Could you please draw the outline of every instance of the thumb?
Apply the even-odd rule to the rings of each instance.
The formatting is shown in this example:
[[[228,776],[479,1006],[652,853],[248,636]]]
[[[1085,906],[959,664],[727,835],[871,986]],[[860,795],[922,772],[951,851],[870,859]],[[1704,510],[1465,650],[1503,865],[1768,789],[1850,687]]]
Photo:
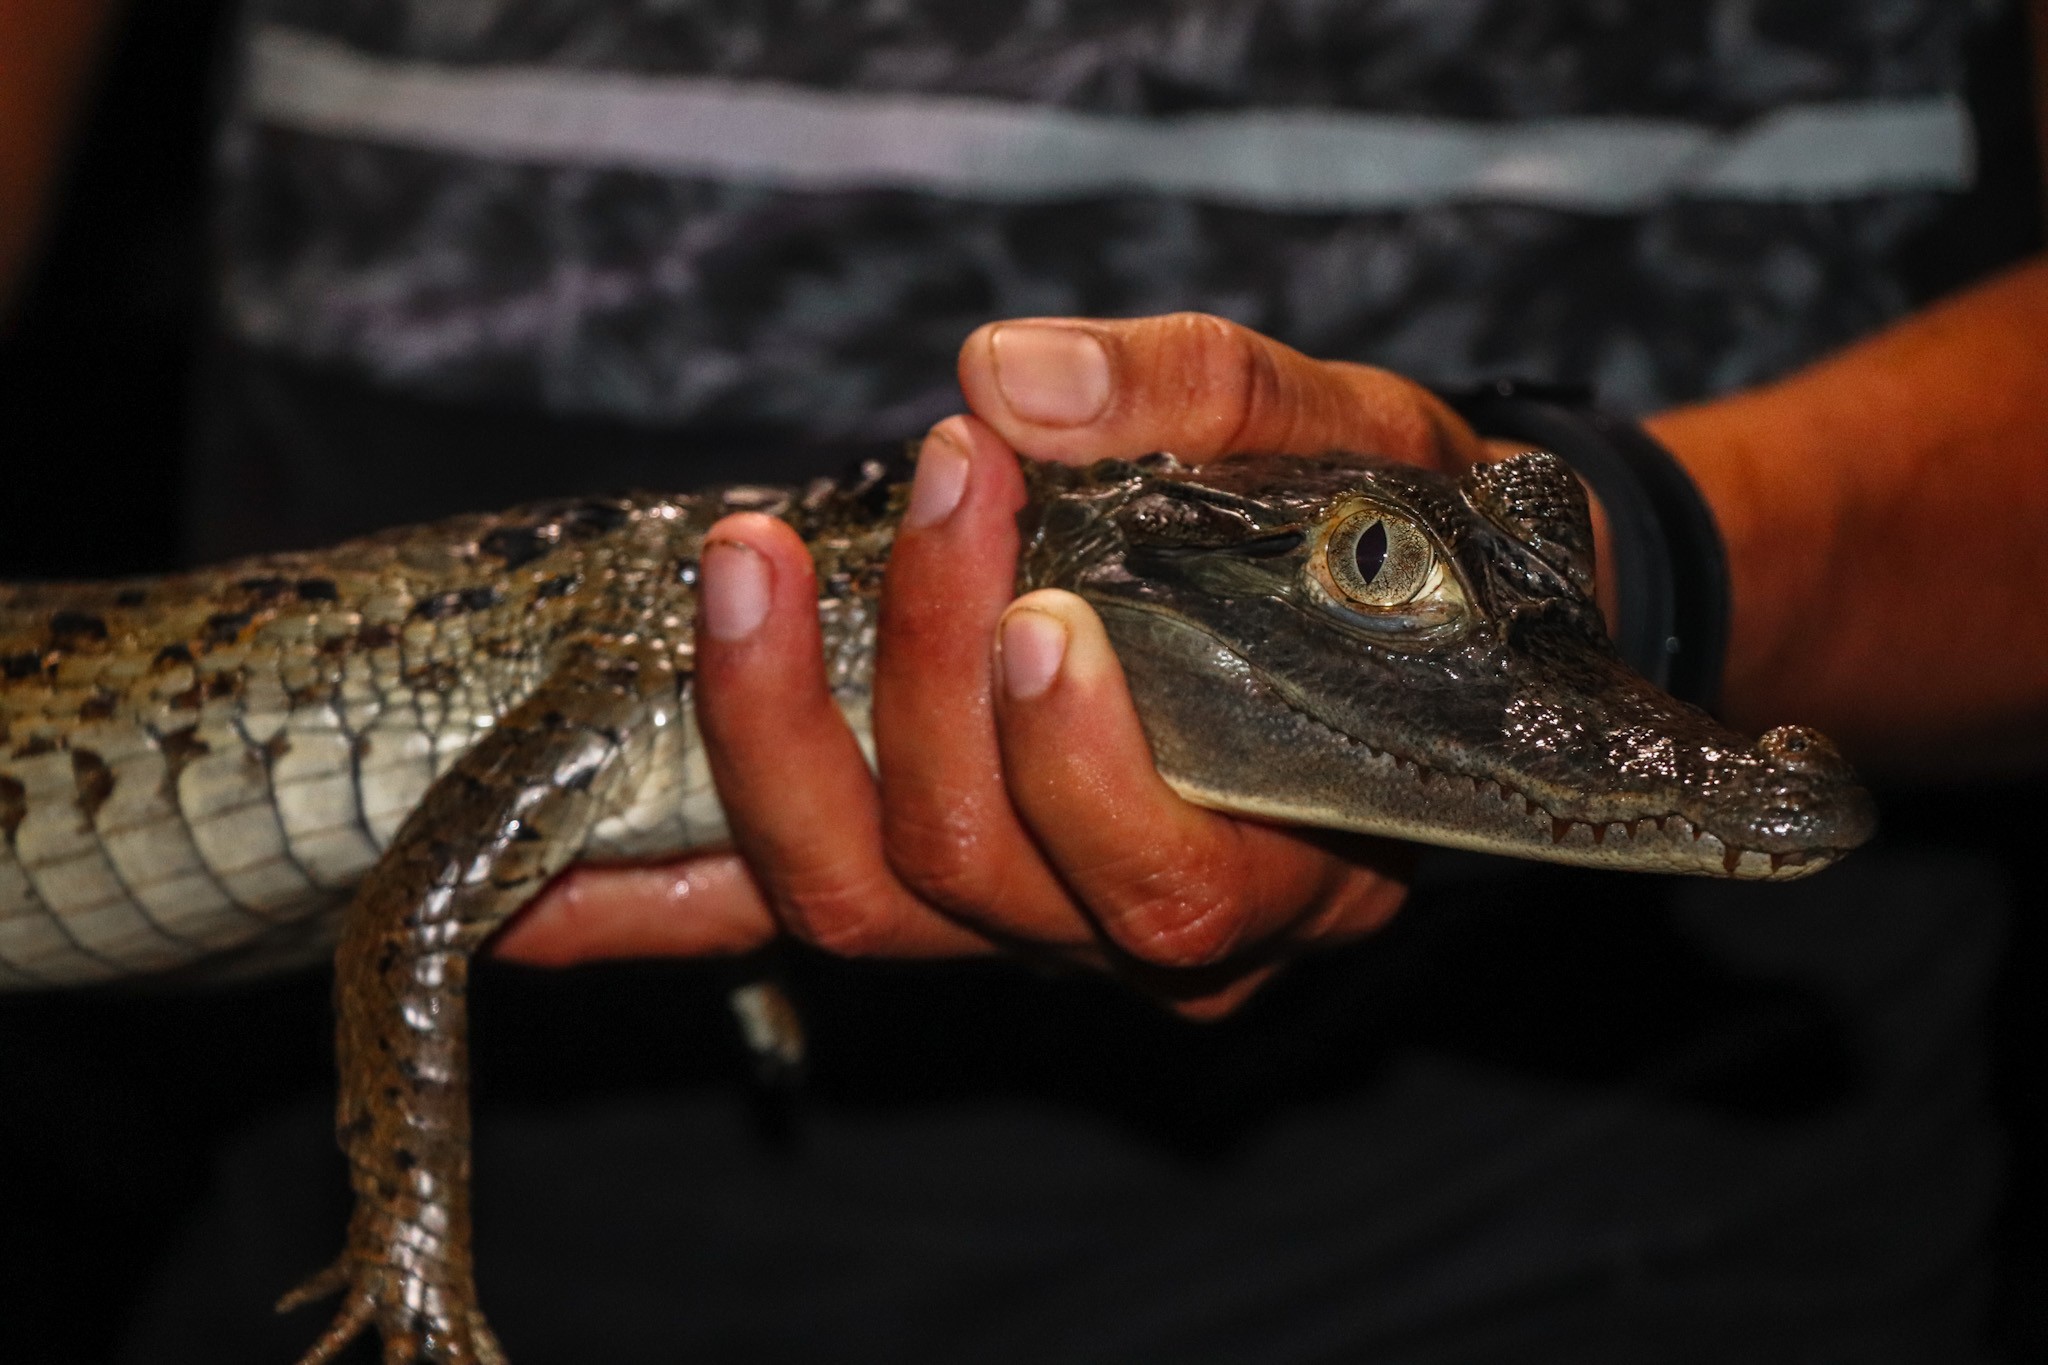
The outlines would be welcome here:
[[[959,359],[959,379],[971,409],[1021,452],[1041,459],[1082,462],[1105,458],[1132,458],[1161,449],[1197,463],[1240,451],[1309,455],[1342,449],[1439,467],[1462,468],[1485,456],[1471,429],[1425,388],[1390,372],[1354,363],[1319,361],[1240,325],[1205,314],[1183,313],[1135,320],[1029,319],[987,324],[968,337]]]

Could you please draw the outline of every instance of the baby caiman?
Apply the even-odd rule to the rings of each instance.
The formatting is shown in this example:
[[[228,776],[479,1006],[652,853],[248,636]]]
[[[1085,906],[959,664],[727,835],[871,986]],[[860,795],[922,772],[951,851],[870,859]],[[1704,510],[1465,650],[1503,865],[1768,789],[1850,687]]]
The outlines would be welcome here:
[[[727,830],[692,716],[693,621],[700,547],[716,518],[746,508],[786,518],[813,549],[831,685],[850,723],[865,733],[879,591],[905,489],[873,472],[848,483],[569,500],[375,535],[324,552],[274,555],[177,577],[0,588],[0,990],[66,986],[153,974],[258,972],[334,951],[341,1092],[337,1125],[357,1201],[342,1256],[286,1302],[342,1293],[341,1312],[304,1361],[321,1363],[374,1322],[388,1362],[502,1362],[476,1300],[471,1264],[465,987],[472,953],[570,862],[655,858],[722,843]],[[1598,867],[1767,879],[1810,874],[1865,839],[1871,803],[1831,744],[1811,729],[1779,727],[1753,742],[1652,688],[1616,658],[1593,600],[1592,536],[1581,486],[1555,458],[1535,451],[1453,477],[1365,458],[1240,457],[1192,470],[1164,456],[1079,469],[1032,465],[1018,588],[1067,587],[1094,604],[1121,659],[1163,775],[1192,801],[1249,816]]]

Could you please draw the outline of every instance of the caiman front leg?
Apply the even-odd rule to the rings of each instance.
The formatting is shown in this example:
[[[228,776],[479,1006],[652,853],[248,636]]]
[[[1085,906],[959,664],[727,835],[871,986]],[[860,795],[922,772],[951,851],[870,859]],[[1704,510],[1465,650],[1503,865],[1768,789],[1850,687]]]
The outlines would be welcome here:
[[[667,670],[587,655],[572,662],[505,718],[433,786],[359,889],[347,913],[335,958],[340,1082],[337,1135],[350,1167],[354,1206],[345,1249],[337,1262],[280,1302],[281,1312],[340,1290],[345,1296],[335,1321],[300,1364],[321,1365],[374,1320],[382,1336],[385,1365],[502,1365],[505,1359],[478,1306],[472,1268],[466,987],[473,950],[577,855],[620,772],[624,739],[649,713],[649,693],[676,685]]]

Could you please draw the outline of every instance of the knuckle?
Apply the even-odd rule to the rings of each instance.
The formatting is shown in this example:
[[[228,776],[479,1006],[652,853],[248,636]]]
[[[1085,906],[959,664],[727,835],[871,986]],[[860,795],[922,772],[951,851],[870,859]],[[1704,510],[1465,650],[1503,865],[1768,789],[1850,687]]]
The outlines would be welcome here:
[[[777,888],[776,899],[781,919],[795,936],[830,955],[852,958],[877,956],[890,948],[893,923],[891,889],[879,876],[866,876],[833,870],[794,879]]]
[[[1245,923],[1243,897],[1229,879],[1203,862],[1161,860],[1148,856],[1109,870],[1098,884],[1105,888],[1098,911],[1106,932],[1119,947],[1141,961],[1158,967],[1185,968],[1213,965],[1236,949]]]
[[[1484,452],[1478,438],[1453,410],[1418,382],[1383,368],[1352,361],[1314,361],[1329,386],[1328,400],[1341,405],[1343,423],[1357,434],[1353,439],[1390,458],[1426,465],[1442,465],[1446,460],[1478,459]]]
[[[1182,390],[1178,396],[1191,420],[1189,453],[1197,458],[1214,457],[1234,452],[1250,432],[1261,430],[1280,399],[1281,380],[1269,342],[1237,323],[1208,314],[1189,313],[1173,315],[1174,331],[1185,355]]]
[[[1350,365],[1342,372],[1355,392],[1361,393],[1360,411],[1372,414],[1377,429],[1374,437],[1386,455],[1422,463],[1456,445],[1453,431],[1446,426],[1459,420],[1435,401],[1420,384],[1385,371],[1361,365]]]
[[[986,906],[994,894],[993,875],[979,812],[970,805],[951,809],[903,813],[891,812],[885,826],[885,848],[889,863],[905,884],[925,900],[952,911],[971,911]]]

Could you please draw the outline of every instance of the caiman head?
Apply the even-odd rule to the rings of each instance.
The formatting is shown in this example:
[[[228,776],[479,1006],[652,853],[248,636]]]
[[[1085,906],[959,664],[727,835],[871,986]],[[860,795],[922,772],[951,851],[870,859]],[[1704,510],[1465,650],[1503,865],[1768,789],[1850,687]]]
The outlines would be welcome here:
[[[1872,803],[1832,744],[1815,730],[1781,726],[1753,742],[1649,684],[1617,658],[1593,600],[1592,537],[1583,490],[1557,458],[1533,451],[1455,478],[1370,458],[1241,456],[1193,470],[1164,455],[1079,469],[1034,464],[1020,583],[1076,591],[1097,609],[1121,660],[1163,776],[1192,801],[1233,813],[1545,860],[1623,869],[1785,879],[1815,871],[1867,839],[1874,825]]]

